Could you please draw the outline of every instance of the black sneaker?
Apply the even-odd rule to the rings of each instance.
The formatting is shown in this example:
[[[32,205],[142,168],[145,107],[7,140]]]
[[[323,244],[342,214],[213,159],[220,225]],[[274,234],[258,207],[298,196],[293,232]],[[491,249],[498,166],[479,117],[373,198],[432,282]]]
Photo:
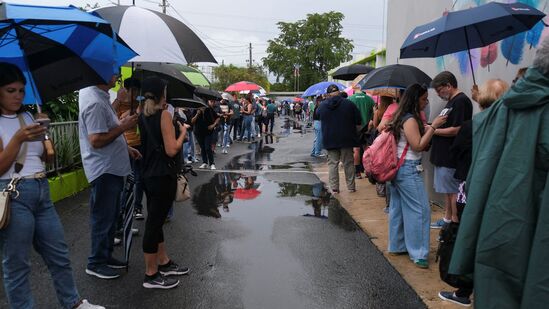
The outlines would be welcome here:
[[[161,273],[157,272],[154,276],[149,276],[145,275],[145,280],[144,278],[143,286],[144,288],[155,289],[170,289],[175,287],[179,284],[179,280],[173,278],[169,278],[162,275]]]
[[[88,266],[86,269],[86,273],[89,275],[94,276],[101,279],[114,279],[119,277],[120,275],[117,271],[105,265],[96,265],[92,266]]]
[[[159,265],[158,268],[159,272],[164,276],[180,275],[184,275],[189,273],[189,268],[185,267],[181,267],[177,264],[174,262],[170,260],[167,264],[163,265]]]
[[[141,209],[136,209],[135,211],[134,218],[137,220],[144,220],[144,216]]]
[[[113,269],[122,269],[127,267],[127,264],[124,262],[123,262],[111,257],[107,262],[107,266]]]
[[[460,305],[468,307],[471,306],[471,302],[469,298],[456,296],[454,292],[442,291],[437,295],[442,299],[459,305]]]

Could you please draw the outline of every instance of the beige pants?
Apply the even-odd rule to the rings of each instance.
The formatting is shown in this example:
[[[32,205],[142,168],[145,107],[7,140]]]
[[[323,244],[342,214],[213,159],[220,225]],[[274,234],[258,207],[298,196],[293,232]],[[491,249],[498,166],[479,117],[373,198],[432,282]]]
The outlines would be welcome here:
[[[345,176],[347,188],[349,190],[355,190],[355,170],[353,152],[353,148],[352,147],[346,148],[328,150],[329,183],[331,190],[339,190],[339,163],[341,162],[343,165]]]

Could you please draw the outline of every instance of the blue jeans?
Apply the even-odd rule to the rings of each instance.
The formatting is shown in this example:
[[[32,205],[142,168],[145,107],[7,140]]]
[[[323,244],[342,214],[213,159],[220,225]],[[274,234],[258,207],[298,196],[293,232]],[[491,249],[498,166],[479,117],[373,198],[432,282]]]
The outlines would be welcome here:
[[[186,160],[190,157],[195,160],[195,140],[193,132],[188,132],[188,141],[184,143],[183,148],[183,156],[182,160]]]
[[[222,147],[225,148],[230,144],[231,140],[230,134],[232,126],[233,125],[229,123],[225,123],[223,126],[223,134]]]
[[[117,219],[120,209],[120,203],[119,202],[120,194],[123,188],[124,180],[123,176],[117,176],[110,174],[103,174],[91,183],[90,206],[91,244],[91,253],[88,259],[88,266],[106,265],[112,254]]]
[[[251,139],[252,133],[252,122],[254,118],[254,116],[250,115],[246,115],[244,116],[243,117],[243,122],[241,134],[241,140],[244,135],[246,132],[248,141],[252,140]]]
[[[65,241],[63,228],[50,197],[48,181],[44,179],[22,179],[16,187],[20,193],[19,197],[12,200],[11,205],[10,222],[6,229],[0,230],[0,246],[2,254],[3,281],[9,304],[11,308],[25,309],[34,307],[29,280],[29,274],[31,270],[29,254],[31,246],[41,255],[50,273],[60,304],[65,308],[72,308],[80,299],[73,277],[67,246]],[[5,188],[9,180],[0,180],[0,189]]]
[[[323,147],[322,135],[321,128],[321,123],[319,120],[315,120],[313,124],[314,128],[315,138],[314,137],[313,148],[311,154],[316,156],[320,155]]]
[[[428,260],[429,248],[430,224],[430,208],[424,185],[423,174],[416,168],[421,164],[421,160],[406,160],[399,169],[395,178],[389,185],[390,195],[391,196],[389,210],[389,237],[388,252],[403,252],[407,251],[412,260],[424,259]]]

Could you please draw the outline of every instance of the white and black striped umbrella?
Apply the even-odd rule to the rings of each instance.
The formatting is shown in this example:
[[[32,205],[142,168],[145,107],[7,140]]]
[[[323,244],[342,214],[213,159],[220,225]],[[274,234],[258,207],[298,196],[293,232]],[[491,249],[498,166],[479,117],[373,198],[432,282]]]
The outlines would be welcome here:
[[[163,62],[185,64],[199,62],[207,62],[218,63],[203,42],[192,30],[180,21],[173,17],[162,13],[134,6],[114,6],[95,10],[94,12],[104,19],[110,22],[113,28],[128,45],[140,55],[130,60],[133,62]]]

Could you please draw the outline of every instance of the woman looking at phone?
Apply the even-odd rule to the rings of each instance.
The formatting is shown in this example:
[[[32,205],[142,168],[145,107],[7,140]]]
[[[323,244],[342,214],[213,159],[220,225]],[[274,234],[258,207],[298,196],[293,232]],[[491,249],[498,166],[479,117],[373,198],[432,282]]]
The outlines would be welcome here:
[[[29,282],[30,264],[29,248],[33,247],[42,257],[49,269],[59,302],[63,308],[105,308],[88,303],[79,296],[73,276],[62,226],[50,197],[49,185],[43,162],[44,146],[42,141],[46,132],[46,126],[35,123],[31,114],[22,111],[22,104],[25,94],[26,79],[20,69],[12,64],[0,63],[0,190],[5,189],[16,172],[20,178],[16,188],[19,194],[11,198],[10,220],[7,227],[0,231],[0,247],[2,255],[3,282],[9,305],[13,308],[34,308],[34,303]],[[16,171],[15,163],[20,153],[24,154],[22,170]]]

